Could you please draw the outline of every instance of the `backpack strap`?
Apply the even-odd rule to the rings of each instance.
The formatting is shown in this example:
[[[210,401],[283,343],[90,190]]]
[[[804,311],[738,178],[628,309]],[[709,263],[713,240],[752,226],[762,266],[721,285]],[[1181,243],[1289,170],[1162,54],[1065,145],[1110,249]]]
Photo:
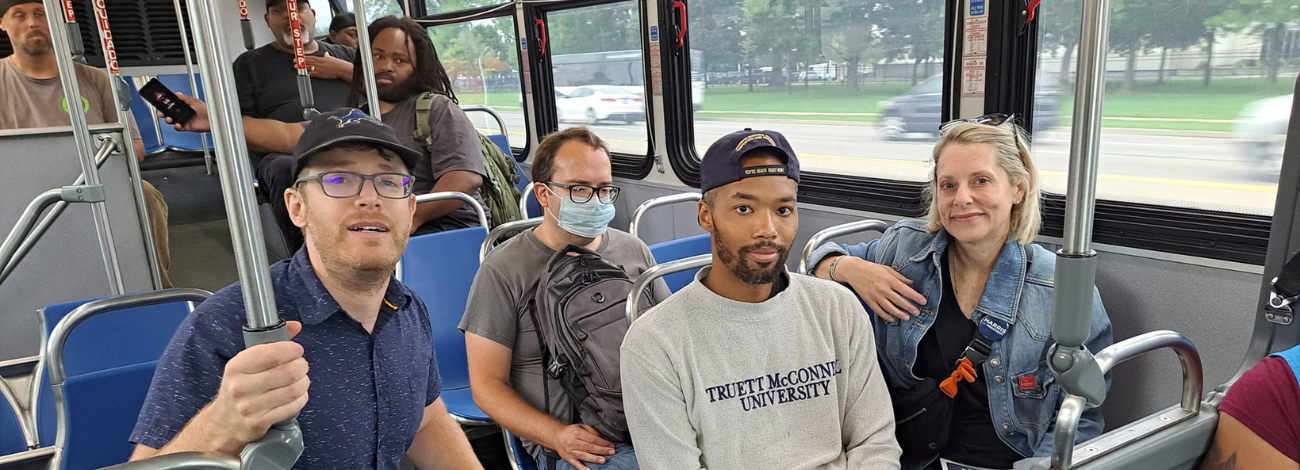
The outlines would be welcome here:
[[[413,137],[415,141],[426,146],[431,144],[431,129],[429,123],[430,110],[433,102],[438,94],[431,92],[424,92],[416,99],[415,116],[415,129],[413,132]]]

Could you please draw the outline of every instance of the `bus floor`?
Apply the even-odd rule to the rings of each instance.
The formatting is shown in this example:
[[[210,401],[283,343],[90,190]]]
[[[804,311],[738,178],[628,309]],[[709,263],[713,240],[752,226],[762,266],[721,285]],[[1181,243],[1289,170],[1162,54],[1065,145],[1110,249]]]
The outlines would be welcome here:
[[[169,205],[169,220],[171,263],[169,274],[176,287],[193,287],[215,292],[238,280],[229,226],[223,205],[219,180],[216,174],[208,176],[199,159],[199,166],[145,167],[143,177],[158,188]],[[502,436],[497,426],[466,428],[467,435],[479,459],[487,470],[510,470]],[[405,461],[403,468],[415,468]]]

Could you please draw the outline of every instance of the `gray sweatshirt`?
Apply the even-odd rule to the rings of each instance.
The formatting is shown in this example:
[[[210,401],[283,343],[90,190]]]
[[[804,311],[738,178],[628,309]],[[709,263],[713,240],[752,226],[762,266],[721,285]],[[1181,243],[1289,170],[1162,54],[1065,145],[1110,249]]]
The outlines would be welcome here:
[[[721,469],[899,469],[900,450],[895,440],[892,408],[885,381],[878,368],[874,338],[867,313],[849,291],[831,282],[800,275],[789,274],[790,286],[773,298],[758,304],[738,302],[717,295],[699,282],[709,274],[706,266],[697,280],[655,307],[632,325],[621,348],[621,370],[626,412],[640,467],[646,470]]]

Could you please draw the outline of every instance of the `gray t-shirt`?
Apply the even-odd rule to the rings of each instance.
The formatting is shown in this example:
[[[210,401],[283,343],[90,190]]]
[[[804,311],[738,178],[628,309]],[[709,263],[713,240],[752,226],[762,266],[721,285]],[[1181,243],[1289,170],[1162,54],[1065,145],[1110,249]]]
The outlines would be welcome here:
[[[271,43],[242,54],[234,61],[233,70],[242,114],[249,117],[271,119],[287,122],[300,122],[304,118],[297,85],[297,71],[293,66],[294,54],[277,50]],[[311,82],[316,109],[321,112],[328,112],[345,106],[351,86],[348,82],[337,80],[325,80],[312,78]],[[321,57],[327,52],[333,57],[350,62],[355,59],[355,50],[349,47],[315,41],[321,46],[314,52],[306,55]]]
[[[720,296],[697,280],[644,314],[629,330],[621,349],[621,375],[627,419],[641,469],[774,469],[898,470],[901,451],[895,439],[892,406],[885,380],[877,364],[877,350],[868,314],[849,290],[832,282],[790,273],[788,288],[762,303],[744,303]],[[696,278],[706,279],[712,269],[705,267]]]
[[[388,112],[382,114],[383,123],[393,128],[401,143],[413,149],[422,150],[425,156],[413,171],[416,181],[413,188],[414,195],[429,193],[440,177],[447,172],[457,170],[477,173],[486,181],[488,177],[477,132],[472,123],[460,108],[448,99],[438,98],[433,100],[429,113],[429,124],[432,135],[428,146],[417,144],[414,138],[417,94],[398,103]],[[417,235],[480,225],[475,211],[467,204],[456,211],[425,224],[417,231]],[[472,195],[480,204],[484,204],[481,195],[477,191]]]
[[[36,79],[29,77],[13,66],[10,58],[0,59],[0,115],[0,129],[16,129],[46,127],[70,127],[70,119],[59,77]],[[105,72],[96,68],[77,63],[74,67],[78,82],[87,123],[92,125],[118,122],[110,76]],[[140,139],[140,134],[132,116],[128,113],[128,124],[133,139]]]
[[[493,250],[483,262],[474,280],[463,319],[459,326],[462,331],[479,335],[512,349],[513,354],[510,378],[512,388],[528,403],[538,410],[546,410],[543,383],[542,355],[534,321],[527,307],[534,296],[547,262],[556,252],[544,245],[531,230],[510,240]],[[610,228],[596,251],[606,260],[623,267],[629,277],[634,279],[655,264],[652,254],[642,241],[628,233]],[[655,303],[669,297],[669,291],[661,279],[655,282],[651,301]],[[525,443],[531,452],[536,445]]]

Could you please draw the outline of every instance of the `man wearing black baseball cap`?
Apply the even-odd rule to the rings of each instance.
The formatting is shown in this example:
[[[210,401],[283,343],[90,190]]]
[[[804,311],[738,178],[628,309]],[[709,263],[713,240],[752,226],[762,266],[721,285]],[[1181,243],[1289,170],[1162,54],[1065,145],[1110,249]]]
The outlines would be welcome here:
[[[403,455],[409,455],[420,468],[480,468],[463,432],[448,414],[440,397],[441,387],[425,303],[392,276],[406,245],[415,204],[410,171],[421,155],[399,143],[392,130],[357,109],[344,109],[312,119],[294,150],[298,180],[286,193],[291,219],[304,231],[306,244],[294,257],[271,266],[271,281],[280,315],[288,324],[293,340],[242,349],[243,300],[239,282],[219,291],[189,315],[163,354],[131,441],[137,444],[133,459],[178,452],[207,451],[237,456],[246,444],[260,438],[272,424],[296,415],[303,434],[304,450],[294,469],[373,468],[396,470]]]
[[[641,468],[777,469],[800,468],[839,469],[899,469],[900,450],[895,440],[892,410],[883,376],[878,368],[871,322],[853,294],[831,282],[787,272],[785,262],[797,230],[798,158],[786,139],[777,132],[745,129],[722,137],[707,150],[701,165],[702,199],[698,206],[699,223],[713,237],[713,265],[701,269],[694,282],[652,309],[630,327],[621,349],[623,386],[627,418]]]

